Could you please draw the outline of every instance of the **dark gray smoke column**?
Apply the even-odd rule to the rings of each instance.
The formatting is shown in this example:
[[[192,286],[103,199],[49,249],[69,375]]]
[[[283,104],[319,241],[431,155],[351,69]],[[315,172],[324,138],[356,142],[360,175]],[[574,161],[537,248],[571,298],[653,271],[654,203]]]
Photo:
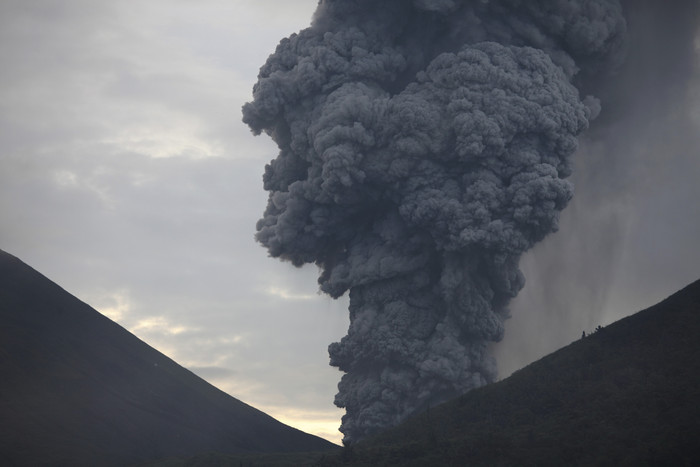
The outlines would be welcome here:
[[[257,239],[274,255],[298,265],[315,262],[321,269],[320,289],[336,298],[350,290],[350,326],[347,337],[329,347],[331,364],[345,372],[334,403],[347,409],[341,428],[347,443],[394,424],[415,412],[493,380],[497,372],[486,346],[502,338],[508,303],[525,283],[517,265],[521,254],[557,227],[558,214],[572,197],[570,157],[577,148],[577,138],[600,107],[594,98],[581,99],[571,80],[582,80],[614,61],[625,28],[618,3],[609,0],[573,1],[338,0],[320,2],[312,27],[283,40],[261,69],[253,101],[243,107],[244,120],[256,134],[265,131],[279,144],[279,156],[267,166],[263,186],[271,193],[264,218],[259,221]]]

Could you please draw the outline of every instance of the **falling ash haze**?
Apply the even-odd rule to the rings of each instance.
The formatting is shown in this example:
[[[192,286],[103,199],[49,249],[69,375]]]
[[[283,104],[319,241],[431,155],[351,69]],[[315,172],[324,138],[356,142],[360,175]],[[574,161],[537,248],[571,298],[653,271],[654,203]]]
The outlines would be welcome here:
[[[502,338],[508,303],[525,284],[517,264],[522,254],[557,228],[559,213],[573,196],[569,181],[577,139],[601,109],[596,97],[581,96],[577,87],[620,62],[625,25],[618,2],[608,0],[572,1],[328,0],[320,2],[310,27],[282,41],[260,71],[251,102],[243,107],[244,120],[256,134],[265,132],[279,145],[279,155],[267,166],[263,179],[270,198],[256,237],[272,255],[296,264],[314,263],[320,267],[320,290],[336,298],[349,291],[350,324],[347,336],[329,346],[330,363],[344,372],[334,404],[346,409],[340,429],[347,444],[395,424],[414,413],[496,379],[496,366],[488,345]]]

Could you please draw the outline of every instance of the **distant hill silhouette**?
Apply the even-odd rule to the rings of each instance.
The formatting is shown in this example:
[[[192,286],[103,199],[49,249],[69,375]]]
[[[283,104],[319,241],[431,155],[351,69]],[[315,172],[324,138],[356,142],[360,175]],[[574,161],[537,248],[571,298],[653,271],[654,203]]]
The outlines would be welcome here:
[[[0,465],[124,465],[172,456],[193,456],[204,452],[238,453],[327,450],[336,445],[285,425],[260,411],[222,392],[146,344],[10,254],[0,251]]]
[[[503,381],[477,389],[410,419],[400,425],[339,452],[321,453],[303,458],[296,456],[200,456],[177,463],[152,463],[153,466],[196,466],[221,465],[266,466],[314,465],[319,466],[637,466],[700,466],[700,280],[658,304],[606,327],[557,351],[518,371]]]

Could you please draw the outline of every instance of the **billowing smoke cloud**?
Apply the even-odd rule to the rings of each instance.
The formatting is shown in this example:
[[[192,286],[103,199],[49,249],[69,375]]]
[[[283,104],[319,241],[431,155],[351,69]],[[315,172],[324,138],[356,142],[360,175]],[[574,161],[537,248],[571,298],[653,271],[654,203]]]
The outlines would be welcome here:
[[[493,380],[497,373],[487,345],[502,338],[508,303],[525,284],[517,265],[521,254],[557,228],[559,213],[573,196],[568,180],[578,136],[601,109],[595,97],[582,98],[574,85],[618,62],[625,26],[619,4],[609,0],[573,1],[340,0],[320,2],[311,27],[283,40],[260,71],[252,102],[243,107],[244,120],[255,133],[267,132],[279,145],[280,153],[266,168],[263,187],[271,193],[264,217],[259,221],[257,238],[272,255],[299,265],[313,262],[321,268],[320,289],[334,297],[350,292],[350,326],[346,337],[328,347],[332,364],[344,372],[335,404],[346,409],[341,428],[347,443],[397,423],[415,412]]]

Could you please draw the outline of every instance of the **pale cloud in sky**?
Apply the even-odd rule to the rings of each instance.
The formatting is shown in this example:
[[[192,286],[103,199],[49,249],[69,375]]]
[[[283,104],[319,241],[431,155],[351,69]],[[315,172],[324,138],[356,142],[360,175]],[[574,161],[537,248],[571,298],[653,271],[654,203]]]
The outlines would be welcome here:
[[[276,155],[276,147],[266,136],[254,137],[241,121],[241,105],[250,99],[257,72],[280,39],[309,25],[317,0],[229,0],[117,2],[86,0],[5,0],[0,5],[0,248],[14,254],[154,347],[237,398],[303,430],[338,441],[341,410],[332,405],[340,372],[328,365],[327,345],[343,337],[348,325],[346,297],[335,301],[317,293],[317,270],[313,267],[298,269],[267,257],[266,250],[254,242],[255,224],[264,211],[267,196],[262,187],[263,166]],[[595,317],[573,318],[564,310],[556,310],[569,321],[553,321],[536,307],[552,302],[542,297],[550,284],[538,282],[547,266],[561,268],[561,278],[576,272],[575,264],[550,259],[573,243],[578,248],[575,261],[586,259],[578,235],[566,233],[586,223],[593,202],[582,175],[577,181],[581,205],[563,213],[560,243],[546,240],[525,258],[524,271],[530,282],[512,308],[513,316],[500,352],[509,370],[580,335],[579,327],[619,318],[641,306],[663,297],[698,277],[698,175],[697,152],[690,156],[680,150],[674,167],[655,172],[659,186],[641,183],[631,198],[616,197],[609,212],[599,209],[592,213],[610,220],[624,211],[624,219],[602,227],[621,230],[620,257],[610,277],[617,289],[598,301]],[[527,347],[547,323],[557,326],[557,339],[541,339]],[[662,257],[673,263],[661,269],[667,278],[650,287],[654,267],[664,263]],[[580,276],[580,291],[592,286],[590,274]],[[584,295],[575,297],[577,314],[586,304]],[[649,216],[656,216],[664,222],[648,222]],[[681,216],[678,206],[689,207]]]
[[[272,142],[253,137],[241,121],[240,106],[250,98],[258,69],[281,38],[308,26],[317,1],[200,1],[107,2],[46,0],[33,2],[6,1],[0,7],[0,210],[3,220],[0,247],[17,256],[153,346],[241,400],[305,430],[337,440],[341,411],[332,405],[338,373],[327,364],[326,346],[343,335],[347,326],[346,306],[317,295],[313,270],[289,273],[292,267],[267,258],[265,250],[254,242],[255,225],[267,201],[261,181],[264,165],[276,154]]]

